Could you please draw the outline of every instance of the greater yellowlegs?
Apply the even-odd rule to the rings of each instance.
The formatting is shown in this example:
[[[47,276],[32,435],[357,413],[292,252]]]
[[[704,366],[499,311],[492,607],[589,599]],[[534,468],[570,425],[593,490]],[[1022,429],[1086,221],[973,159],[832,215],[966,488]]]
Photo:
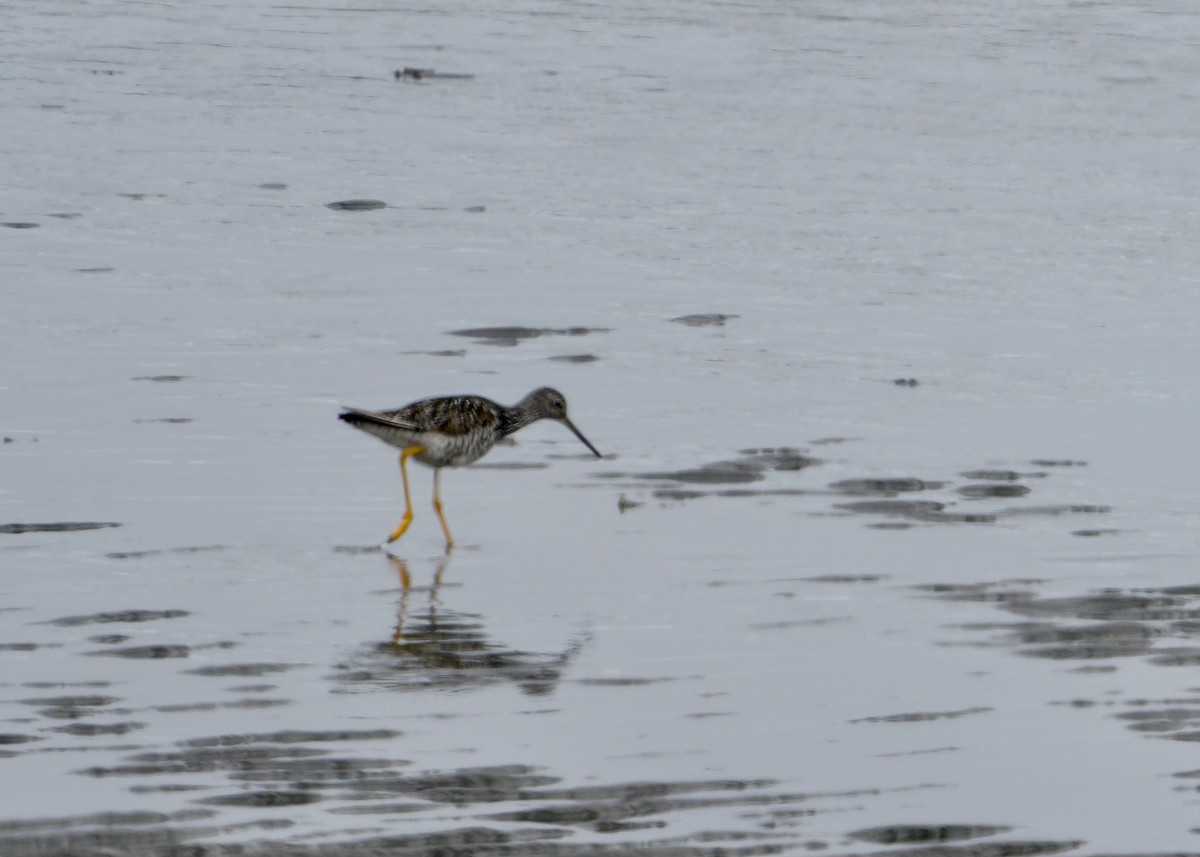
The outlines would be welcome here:
[[[405,496],[405,513],[387,541],[394,542],[405,533],[413,517],[406,467],[410,457],[434,469],[433,503],[446,539],[447,551],[455,544],[443,513],[439,490],[440,468],[467,465],[481,458],[501,439],[540,419],[553,419],[564,423],[597,458],[602,456],[568,418],[566,398],[554,389],[544,387],[533,391],[511,408],[482,397],[470,395],[432,398],[415,402],[395,410],[375,412],[346,407],[339,418],[401,450],[399,461]]]

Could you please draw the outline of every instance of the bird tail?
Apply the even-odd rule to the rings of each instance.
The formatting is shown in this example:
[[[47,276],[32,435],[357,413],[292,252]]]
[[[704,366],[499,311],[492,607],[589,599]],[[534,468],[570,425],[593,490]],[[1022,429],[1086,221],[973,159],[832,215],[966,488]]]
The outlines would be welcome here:
[[[402,448],[411,444],[414,434],[420,429],[414,424],[392,418],[388,415],[355,408],[347,407],[339,414],[339,418],[352,426],[377,437],[388,444]]]

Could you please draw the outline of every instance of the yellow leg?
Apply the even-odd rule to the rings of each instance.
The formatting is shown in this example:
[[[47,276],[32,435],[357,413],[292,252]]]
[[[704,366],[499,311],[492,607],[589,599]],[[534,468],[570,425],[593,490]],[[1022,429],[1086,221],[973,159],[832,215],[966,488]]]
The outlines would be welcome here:
[[[440,468],[435,468],[434,476],[433,504],[446,539],[446,549],[448,553],[454,545],[454,541],[450,530],[444,516],[442,505],[440,498]]]
[[[414,445],[403,450],[399,458],[399,462],[404,490],[406,509],[400,522],[388,538],[387,543],[392,543],[401,537],[410,525],[413,515],[406,469],[407,459],[414,455],[424,452],[425,448],[419,445]]]

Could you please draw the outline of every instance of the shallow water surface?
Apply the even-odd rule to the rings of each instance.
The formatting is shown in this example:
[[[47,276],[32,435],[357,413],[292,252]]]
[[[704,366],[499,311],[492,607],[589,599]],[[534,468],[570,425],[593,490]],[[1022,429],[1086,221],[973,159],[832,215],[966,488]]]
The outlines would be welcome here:
[[[991,11],[926,3],[669,3],[651,8],[444,4],[436,8],[44,2],[13,7],[7,18],[4,224],[0,475],[0,853],[6,855],[733,854],[1138,854],[1198,852],[1194,746],[1200,735],[1198,529],[1195,176],[1190,149],[1197,12],[1186,4],[1048,6],[1030,1]],[[475,466],[442,474],[445,510],[461,546],[444,555],[425,468],[410,469],[416,519],[401,542],[379,547],[403,511],[395,451],[337,422],[340,405],[387,408],[435,394],[477,393],[509,403],[544,383],[563,389],[600,462],[559,425],[531,425]]]

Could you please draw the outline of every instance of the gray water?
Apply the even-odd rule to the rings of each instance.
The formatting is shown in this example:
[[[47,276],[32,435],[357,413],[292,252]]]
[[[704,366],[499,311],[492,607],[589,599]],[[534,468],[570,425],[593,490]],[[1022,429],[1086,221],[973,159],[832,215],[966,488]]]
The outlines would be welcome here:
[[[1187,3],[724,2],[287,5],[43,1],[2,7],[0,260],[0,854],[763,854],[1197,853],[1200,713],[1197,319],[1197,11]],[[540,422],[472,467],[443,473],[442,493],[459,548],[445,556],[424,468],[411,468],[416,519],[405,538],[381,550],[403,504],[394,451],[336,421],[339,405],[388,409],[428,395],[472,392],[509,403],[544,383],[566,392],[574,421],[606,456],[598,462],[562,427]]]

